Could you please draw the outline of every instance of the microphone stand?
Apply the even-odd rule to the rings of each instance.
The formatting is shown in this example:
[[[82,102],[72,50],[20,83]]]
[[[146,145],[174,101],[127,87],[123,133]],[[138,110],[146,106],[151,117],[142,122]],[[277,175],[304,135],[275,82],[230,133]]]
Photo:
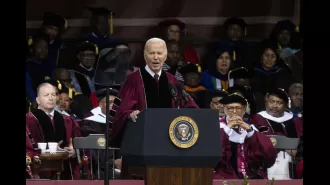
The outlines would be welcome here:
[[[109,87],[106,87],[106,107],[105,105],[106,111],[106,122],[105,139],[105,162],[104,181],[104,185],[109,185],[109,152],[109,120],[109,116],[110,112],[109,109],[109,96],[110,92]]]

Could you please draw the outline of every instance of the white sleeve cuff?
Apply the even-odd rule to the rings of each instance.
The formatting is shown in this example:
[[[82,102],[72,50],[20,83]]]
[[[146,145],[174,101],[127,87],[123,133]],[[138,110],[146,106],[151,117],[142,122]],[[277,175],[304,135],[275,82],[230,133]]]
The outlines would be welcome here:
[[[227,126],[223,126],[223,128],[225,132],[228,136],[231,136],[233,132],[233,129],[232,129]]]
[[[255,131],[255,130],[250,131],[252,132],[247,132],[246,138],[247,137],[248,138],[252,137]]]

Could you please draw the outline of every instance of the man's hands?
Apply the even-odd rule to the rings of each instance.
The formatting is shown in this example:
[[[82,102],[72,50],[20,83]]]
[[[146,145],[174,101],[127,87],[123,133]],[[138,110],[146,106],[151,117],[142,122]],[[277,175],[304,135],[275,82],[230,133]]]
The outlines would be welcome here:
[[[60,151],[67,151],[69,154],[69,158],[75,157],[75,153],[76,154],[74,149],[72,145],[67,146],[69,147],[60,148],[60,146],[63,142],[64,141],[60,141],[58,144],[58,146],[57,150]]]
[[[133,122],[137,122],[136,121],[138,117],[138,114],[141,112],[138,110],[134,110],[136,111],[131,112],[129,116],[129,117]]]
[[[230,118],[229,118],[227,126],[230,128],[232,128],[234,126],[238,126],[244,129],[245,130],[246,130],[250,129],[250,125],[248,125],[248,124],[244,122],[242,118],[238,116],[234,116]]]

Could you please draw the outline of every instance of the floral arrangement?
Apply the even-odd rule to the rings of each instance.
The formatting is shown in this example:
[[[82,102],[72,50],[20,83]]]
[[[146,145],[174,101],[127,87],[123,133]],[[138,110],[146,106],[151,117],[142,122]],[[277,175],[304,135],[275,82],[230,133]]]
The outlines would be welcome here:
[[[246,177],[245,175],[244,180],[242,184],[243,185],[250,185],[248,181],[247,175]],[[223,185],[235,185],[237,184],[233,182],[231,182],[228,184],[227,181],[224,180],[223,183]],[[275,181],[274,177],[271,181],[266,183],[265,185],[274,185]]]

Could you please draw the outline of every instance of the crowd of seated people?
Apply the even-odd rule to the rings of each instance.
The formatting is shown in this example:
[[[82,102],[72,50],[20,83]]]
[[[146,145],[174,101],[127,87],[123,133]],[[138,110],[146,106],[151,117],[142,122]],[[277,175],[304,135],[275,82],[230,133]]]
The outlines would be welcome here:
[[[294,151],[275,150],[264,135],[282,135],[294,138],[300,138],[302,143],[303,89],[301,46],[302,39],[296,26],[289,20],[279,21],[272,30],[269,37],[253,45],[244,39],[247,25],[243,19],[233,17],[224,22],[225,39],[217,41],[208,45],[207,56],[203,62],[192,44],[183,43],[182,38],[186,25],[178,19],[165,20],[159,23],[160,37],[166,42],[167,50],[167,58],[162,66],[162,70],[172,74],[184,87],[199,108],[214,109],[219,112],[219,122],[224,146],[235,146],[240,152],[240,147],[247,147],[252,151],[246,156],[239,156],[237,152],[230,151],[227,156],[237,156],[236,164],[232,164],[232,160],[224,157],[215,168],[214,178],[242,178],[246,175],[250,178],[260,179],[273,177],[277,179],[289,179],[302,178],[302,144]],[[28,38],[28,47],[26,65],[26,134],[27,178],[51,178],[53,174],[49,173],[34,173],[33,169],[39,167],[42,162],[37,143],[42,142],[59,142],[58,149],[68,151],[69,157],[64,163],[64,170],[61,174],[61,179],[91,179],[104,178],[97,176],[97,162],[101,163],[102,175],[104,169],[103,160],[97,160],[93,151],[83,151],[74,149],[73,138],[97,133],[104,134],[106,129],[105,124],[106,100],[105,87],[93,81],[102,52],[115,51],[116,55],[112,60],[131,63],[127,66],[126,76],[140,68],[132,65],[129,44],[123,38],[112,37],[108,20],[110,11],[104,8],[91,8],[92,14],[91,20],[93,31],[81,36],[83,40],[71,47],[67,53],[61,52],[68,45],[60,38],[67,26],[65,18],[55,13],[44,13],[43,22],[38,32]],[[109,102],[111,108],[120,89],[120,83],[110,89]],[[116,173],[120,173],[121,165],[121,157],[118,152],[110,160],[114,165]],[[243,142],[237,141],[230,136],[231,129],[247,138]],[[297,170],[294,174],[288,172],[289,163],[295,163]],[[241,160],[245,161],[242,168],[238,164]],[[244,130],[235,130],[238,125]]]

